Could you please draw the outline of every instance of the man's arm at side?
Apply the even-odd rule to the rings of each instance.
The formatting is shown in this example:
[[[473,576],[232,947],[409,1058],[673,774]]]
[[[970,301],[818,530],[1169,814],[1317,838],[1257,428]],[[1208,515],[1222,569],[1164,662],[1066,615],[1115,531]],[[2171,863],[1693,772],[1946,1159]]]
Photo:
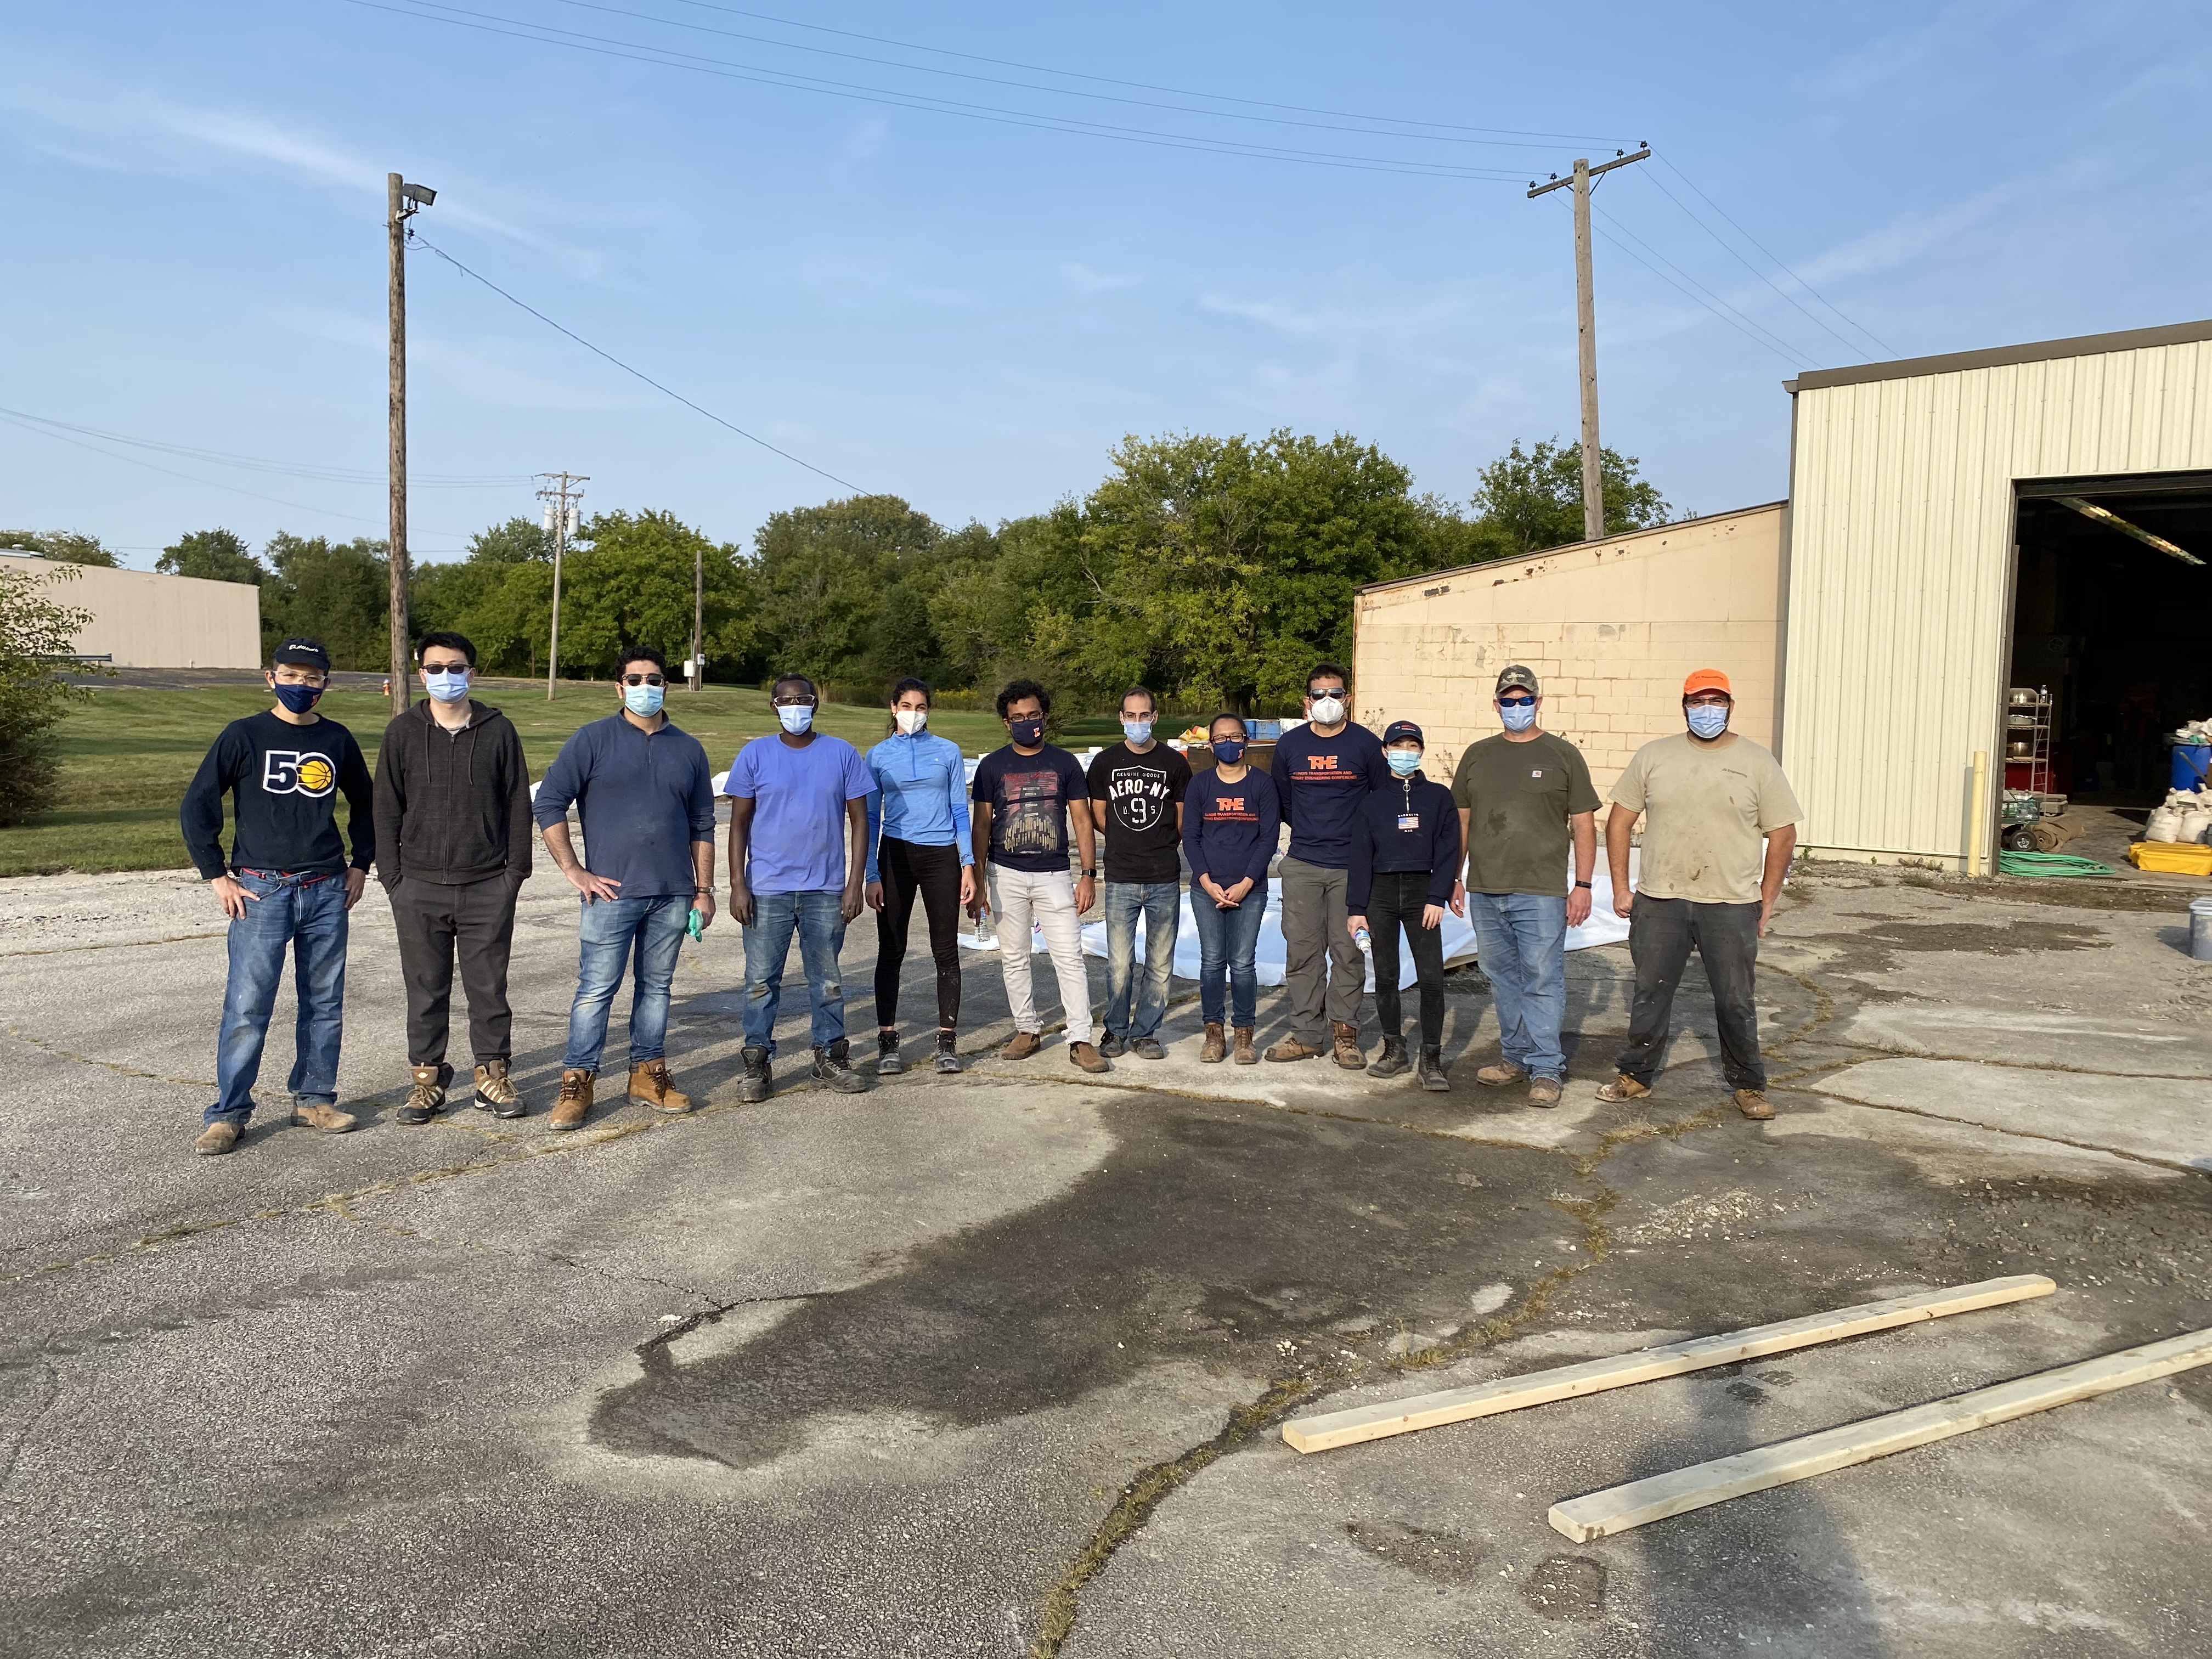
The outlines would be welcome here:
[[[368,871],[374,860],[376,844],[374,788],[362,750],[349,731],[340,765],[339,783],[349,806],[349,826],[353,848],[352,860],[345,874],[347,909],[356,904],[364,892]]]
[[[390,891],[403,878],[402,824],[406,798],[405,766],[406,746],[400,739],[400,721],[396,719],[386,726],[373,781],[377,878]]]
[[[746,884],[750,823],[757,805],[751,797],[731,797],[727,840],[727,866],[730,887],[730,915],[742,926],[750,926],[754,903]]]
[[[977,878],[969,910],[969,916],[979,918],[985,906],[988,890],[983,878],[987,865],[993,809],[988,802],[977,801],[973,804],[970,833],[971,866],[976,872]]]
[[[1631,834],[1638,812],[1616,803],[1611,807],[1606,827],[1607,850],[1616,915],[1626,917],[1631,914],[1633,896],[1629,877]]]
[[[1569,927],[1582,926],[1588,920],[1591,902],[1591,890],[1579,884],[1592,880],[1595,858],[1595,815],[1594,811],[1573,814],[1570,818],[1574,883],[1567,897],[1566,919]]]
[[[509,721],[506,729],[508,800],[507,872],[510,880],[519,884],[533,872],[534,862],[532,806],[526,757],[518,733]]]
[[[848,923],[860,915],[866,861],[869,850],[869,829],[866,797],[848,799],[846,808],[849,842],[847,874],[841,908],[843,918]]]
[[[1761,884],[1761,907],[1758,933],[1763,937],[1771,921],[1771,915],[1786,878],[1797,840],[1797,827],[1793,823],[1771,830],[1767,836]]]

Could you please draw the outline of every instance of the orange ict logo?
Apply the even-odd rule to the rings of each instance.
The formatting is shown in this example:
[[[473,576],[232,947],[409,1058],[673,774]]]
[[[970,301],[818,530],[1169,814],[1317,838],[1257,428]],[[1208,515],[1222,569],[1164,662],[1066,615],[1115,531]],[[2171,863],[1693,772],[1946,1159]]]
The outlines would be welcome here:
[[[1334,753],[1320,755],[1309,755],[1309,768],[1318,770],[1335,770],[1338,767],[1340,757]]]

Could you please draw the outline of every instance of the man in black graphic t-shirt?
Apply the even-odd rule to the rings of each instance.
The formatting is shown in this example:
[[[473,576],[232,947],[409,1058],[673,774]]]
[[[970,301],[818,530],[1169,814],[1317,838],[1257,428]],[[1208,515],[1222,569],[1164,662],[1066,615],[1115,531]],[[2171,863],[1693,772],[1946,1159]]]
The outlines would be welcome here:
[[[1165,1012],[1180,917],[1180,856],[1182,802],[1192,775],[1183,755],[1153,739],[1158,703],[1152,691],[1139,685],[1124,693],[1120,708],[1124,741],[1103,750],[1092,762],[1086,779],[1093,823],[1105,834],[1103,904],[1108,945],[1108,985],[1102,1053],[1110,1057],[1127,1052],[1148,1060],[1165,1057],[1157,1033]],[[1140,991],[1133,971],[1138,916],[1145,918],[1146,968]]]

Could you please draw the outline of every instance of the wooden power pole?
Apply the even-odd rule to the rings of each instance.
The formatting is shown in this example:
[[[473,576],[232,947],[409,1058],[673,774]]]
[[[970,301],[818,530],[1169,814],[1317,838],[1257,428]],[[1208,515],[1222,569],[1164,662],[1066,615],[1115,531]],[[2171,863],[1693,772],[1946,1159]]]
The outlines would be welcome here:
[[[573,475],[564,472],[537,475],[550,483],[537,493],[547,503],[546,526],[554,536],[552,597],[549,652],[548,702],[555,699],[558,672],[558,637],[562,574],[567,540],[577,526],[574,502],[580,498],[580,484],[589,480],[587,475]]]
[[[406,336],[404,258],[407,220],[435,200],[434,190],[405,182],[400,173],[387,175],[388,307],[389,680],[392,712],[396,715],[408,711],[411,689],[411,643],[408,592],[406,393]]]
[[[703,626],[703,546],[695,544],[695,612],[690,666],[690,689],[696,692],[703,687],[702,638]]]
[[[1585,540],[1598,541],[1606,535],[1599,427],[1589,193],[1595,177],[1650,156],[1648,145],[1632,154],[1616,153],[1616,158],[1593,167],[1586,158],[1577,158],[1571,176],[1540,185],[1531,183],[1528,193],[1531,199],[1561,188],[1572,189],[1577,307],[1581,464]]]

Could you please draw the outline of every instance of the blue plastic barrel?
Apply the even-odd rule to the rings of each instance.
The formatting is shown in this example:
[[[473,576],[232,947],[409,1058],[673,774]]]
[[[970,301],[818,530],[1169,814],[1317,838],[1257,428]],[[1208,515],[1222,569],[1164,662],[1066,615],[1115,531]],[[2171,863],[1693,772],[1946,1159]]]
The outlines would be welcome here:
[[[2172,755],[2170,787],[2177,789],[2212,788],[2212,745],[2177,744],[2172,746]]]

